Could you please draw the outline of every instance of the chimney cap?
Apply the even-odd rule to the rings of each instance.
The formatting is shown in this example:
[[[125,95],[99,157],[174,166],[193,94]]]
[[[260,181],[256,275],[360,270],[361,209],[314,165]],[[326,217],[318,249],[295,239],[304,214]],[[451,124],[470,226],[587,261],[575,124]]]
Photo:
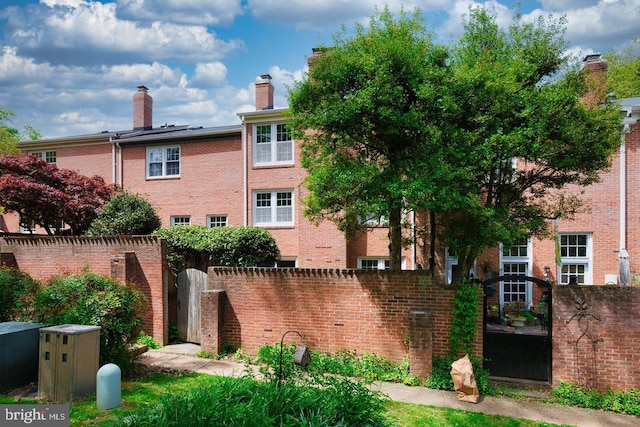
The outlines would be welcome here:
[[[601,56],[603,56],[599,53],[592,53],[594,54],[590,54],[586,55],[583,61],[586,63],[595,62],[597,62],[601,60]]]
[[[147,92],[148,90],[149,89],[145,86],[143,85],[139,85],[141,86],[137,86],[137,88],[139,92]]]
[[[260,75],[258,81],[261,82],[271,81],[272,79],[271,75],[267,73],[268,74],[264,74]]]

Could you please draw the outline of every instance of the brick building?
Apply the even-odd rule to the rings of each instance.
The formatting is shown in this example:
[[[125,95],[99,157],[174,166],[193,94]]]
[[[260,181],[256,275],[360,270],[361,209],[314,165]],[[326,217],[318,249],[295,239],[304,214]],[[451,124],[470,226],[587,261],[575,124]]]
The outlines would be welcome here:
[[[141,194],[157,207],[163,225],[196,224],[213,227],[218,226],[256,225],[268,229],[277,241],[282,257],[280,265],[307,268],[384,268],[389,253],[385,227],[373,227],[365,234],[348,239],[329,221],[314,226],[302,214],[302,201],[306,195],[298,147],[286,128],[285,109],[273,109],[274,90],[269,74],[264,74],[256,82],[256,109],[239,114],[241,125],[217,127],[153,126],[153,101],[146,87],[140,86],[133,96],[133,128],[129,130],[23,142],[21,147],[24,151],[37,154],[63,168],[74,169],[85,175],[99,175],[127,190]],[[513,274],[548,277],[564,285],[572,278],[579,283],[599,285],[618,282],[618,258],[623,248],[628,254],[632,272],[640,267],[640,196],[637,192],[640,177],[637,172],[640,161],[638,120],[640,116],[640,98],[620,99],[622,116],[621,148],[613,160],[611,170],[602,175],[602,181],[586,189],[583,198],[589,211],[578,215],[574,221],[561,220],[557,224],[563,263],[556,266],[554,241],[533,239],[504,251],[497,248],[486,253],[478,259],[474,274],[482,279],[491,274]],[[435,249],[435,263],[428,262],[424,245],[414,244],[406,249],[403,258],[403,269],[435,266],[436,278],[445,282],[456,265],[456,258],[448,256],[446,248]],[[501,283],[498,296],[501,303],[521,300],[533,305],[540,297],[539,290],[529,282]],[[11,233],[19,230],[18,217],[4,214],[2,229]],[[606,64],[597,56],[589,56],[585,67],[605,72]]]

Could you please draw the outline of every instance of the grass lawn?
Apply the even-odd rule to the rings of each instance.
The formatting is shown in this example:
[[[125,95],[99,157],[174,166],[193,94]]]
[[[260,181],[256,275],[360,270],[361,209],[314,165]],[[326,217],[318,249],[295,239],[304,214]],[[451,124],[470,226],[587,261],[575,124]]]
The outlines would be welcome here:
[[[130,414],[136,409],[144,405],[153,406],[166,391],[174,395],[201,387],[210,385],[212,377],[208,375],[188,372],[144,372],[134,379],[122,382],[121,407],[104,411],[97,409],[95,394],[72,402],[70,412],[71,426],[113,426],[116,419],[124,417]],[[502,416],[490,415],[474,412],[389,401],[384,404],[386,411],[385,417],[397,426],[417,427],[434,426],[442,427],[447,426],[482,427],[493,426],[516,427],[551,426],[551,424],[542,423]],[[5,396],[0,396],[0,403],[19,403],[14,400]],[[36,402],[33,399],[21,402]]]

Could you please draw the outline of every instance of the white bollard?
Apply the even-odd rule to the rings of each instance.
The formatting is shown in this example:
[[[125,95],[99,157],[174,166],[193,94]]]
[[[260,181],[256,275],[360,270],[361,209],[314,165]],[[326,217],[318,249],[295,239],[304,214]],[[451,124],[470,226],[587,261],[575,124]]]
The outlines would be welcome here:
[[[96,400],[98,409],[112,409],[120,406],[121,396],[121,370],[117,365],[109,363],[104,365],[98,370],[96,380]]]

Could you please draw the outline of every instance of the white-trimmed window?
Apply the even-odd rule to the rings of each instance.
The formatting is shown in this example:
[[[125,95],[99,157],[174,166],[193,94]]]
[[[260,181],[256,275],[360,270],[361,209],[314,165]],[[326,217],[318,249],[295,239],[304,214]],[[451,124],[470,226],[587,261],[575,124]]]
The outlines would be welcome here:
[[[289,190],[277,190],[273,191],[255,191],[253,194],[253,221],[254,225],[263,226],[294,226],[294,221],[293,208],[294,198],[293,191]]]
[[[55,164],[57,160],[57,155],[55,150],[50,150],[52,151],[36,151],[30,152],[28,153],[36,157],[41,158],[47,162],[48,163]]]
[[[284,257],[276,262],[275,265],[276,268],[293,268],[297,267],[297,259],[295,258],[288,258]]]
[[[181,215],[183,216],[171,216],[171,226],[186,225],[190,225],[190,216],[186,215]]]
[[[207,226],[210,228],[224,227],[228,225],[227,219],[227,215],[208,215],[207,218]]]
[[[501,266],[502,274],[506,276],[529,276],[532,261],[531,256],[531,240],[528,239],[520,242],[517,242],[510,246],[501,245]],[[531,282],[519,279],[510,279],[502,282],[501,291],[501,303],[520,302],[525,303],[527,307],[531,304],[532,294],[532,287]]]
[[[293,164],[293,140],[288,124],[254,124],[253,141],[253,165],[270,165]]]
[[[148,147],[146,152],[147,164],[147,178],[172,177],[180,177],[180,146],[165,146],[163,147]]]
[[[559,237],[560,239],[560,255],[562,263],[559,269],[559,284],[568,284],[573,280],[578,284],[592,284],[591,269],[591,234],[587,233],[561,233]]]
[[[375,258],[363,257],[358,259],[358,268],[365,270],[385,270],[389,269],[389,258]]]
[[[21,221],[19,225],[19,229],[20,233],[25,234],[34,234],[36,230],[35,222],[33,221],[23,222]]]

